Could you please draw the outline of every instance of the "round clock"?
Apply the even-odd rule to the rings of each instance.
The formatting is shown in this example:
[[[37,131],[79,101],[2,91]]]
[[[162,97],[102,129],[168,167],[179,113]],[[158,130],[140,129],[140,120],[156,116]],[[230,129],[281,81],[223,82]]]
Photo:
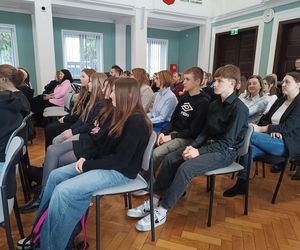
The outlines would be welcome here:
[[[266,9],[263,14],[263,19],[265,23],[268,23],[273,20],[274,16],[274,10],[272,9]]]

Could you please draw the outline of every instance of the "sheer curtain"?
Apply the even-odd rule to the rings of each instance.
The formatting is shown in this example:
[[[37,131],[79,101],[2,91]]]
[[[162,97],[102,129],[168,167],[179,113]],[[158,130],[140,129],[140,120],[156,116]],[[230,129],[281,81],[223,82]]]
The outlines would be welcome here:
[[[158,72],[162,70],[166,70],[167,68],[167,60],[168,44],[168,40],[162,39],[148,38],[147,41],[147,71],[152,77],[153,73]]]
[[[18,66],[18,62],[17,49],[16,38],[15,29],[13,26],[5,25],[1,25],[0,23],[0,64],[8,64],[16,66]]]
[[[103,43],[102,34],[94,33],[81,32],[63,31],[63,45],[64,63],[64,67],[70,70],[71,73],[74,78],[80,78],[80,73],[83,68],[92,68],[99,72],[99,71],[103,71]]]

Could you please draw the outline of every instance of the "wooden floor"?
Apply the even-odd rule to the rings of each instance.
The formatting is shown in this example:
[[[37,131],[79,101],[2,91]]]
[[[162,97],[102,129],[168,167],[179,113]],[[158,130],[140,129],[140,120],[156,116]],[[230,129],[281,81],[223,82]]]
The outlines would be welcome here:
[[[152,243],[150,233],[140,233],[135,230],[136,219],[127,218],[122,196],[104,197],[101,202],[101,248],[106,250],[117,249],[141,249],[145,250],[154,249],[192,249],[215,250],[219,249],[254,250],[275,249],[300,250],[300,182],[290,180],[290,172],[286,173],[277,201],[275,205],[270,203],[272,193],[278,177],[277,173],[272,175],[267,169],[267,175],[265,179],[261,177],[261,173],[250,182],[249,216],[243,216],[243,197],[224,198],[221,193],[234,183],[229,176],[217,176],[212,228],[207,228],[206,223],[209,197],[205,190],[205,178],[201,177],[192,181],[186,196],[179,201],[175,208],[169,211],[167,223],[156,229],[156,241]],[[43,130],[38,128],[38,136],[29,147],[29,152],[32,165],[38,165],[42,163],[44,157]],[[90,210],[87,226],[90,249],[95,249],[95,205]],[[26,234],[30,232],[34,218],[34,214],[22,215],[23,226]],[[7,249],[4,230],[0,229],[0,250]],[[13,214],[11,218],[14,240],[16,243],[19,237]],[[18,201],[21,206],[24,202],[21,187],[18,191]],[[139,204],[146,198],[133,198],[133,205]]]

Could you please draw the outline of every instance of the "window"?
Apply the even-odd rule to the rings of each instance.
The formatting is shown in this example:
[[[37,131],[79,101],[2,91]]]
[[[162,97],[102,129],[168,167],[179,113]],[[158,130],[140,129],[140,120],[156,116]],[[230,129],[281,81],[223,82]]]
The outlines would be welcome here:
[[[9,64],[15,66],[19,65],[18,64],[18,60],[17,49],[16,37],[15,26],[11,25],[0,24],[0,64]]]
[[[92,68],[99,72],[103,71],[103,33],[98,33],[82,32],[78,31],[62,30],[63,44],[63,56],[64,68],[68,69],[71,73],[74,79],[80,78],[81,70],[85,68]]]
[[[168,44],[168,40],[162,39],[147,38],[147,71],[152,77],[153,73],[158,72],[162,70],[166,70],[167,68],[167,58]]]

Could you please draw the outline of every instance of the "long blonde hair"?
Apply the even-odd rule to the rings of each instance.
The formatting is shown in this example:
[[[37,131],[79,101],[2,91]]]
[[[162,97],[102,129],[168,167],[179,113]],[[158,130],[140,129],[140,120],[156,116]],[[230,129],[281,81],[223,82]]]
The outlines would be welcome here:
[[[104,100],[104,96],[102,91],[104,83],[107,78],[106,74],[102,73],[93,73],[90,78],[91,78],[91,87],[90,98],[87,105],[81,114],[80,117],[83,121],[86,121],[90,112],[99,102]]]

